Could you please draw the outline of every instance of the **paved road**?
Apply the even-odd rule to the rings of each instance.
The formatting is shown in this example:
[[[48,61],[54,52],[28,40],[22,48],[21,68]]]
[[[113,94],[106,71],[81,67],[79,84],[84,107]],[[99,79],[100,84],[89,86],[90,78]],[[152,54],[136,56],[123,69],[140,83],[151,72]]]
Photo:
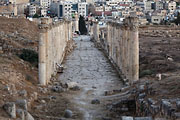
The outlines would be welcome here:
[[[59,80],[64,81],[70,81],[77,82],[81,89],[80,93],[76,95],[74,95],[72,101],[78,109],[82,112],[84,117],[83,120],[95,120],[103,117],[105,113],[103,105],[102,105],[104,93],[104,91],[108,90],[119,89],[122,87],[122,83],[116,72],[108,61],[104,54],[95,47],[93,42],[90,41],[90,37],[88,36],[81,36],[79,37],[74,39],[77,45],[77,46],[73,52],[66,58],[66,61],[64,65],[67,68],[63,71],[65,72],[59,76]],[[99,99],[101,103],[96,105],[90,103],[92,99]]]

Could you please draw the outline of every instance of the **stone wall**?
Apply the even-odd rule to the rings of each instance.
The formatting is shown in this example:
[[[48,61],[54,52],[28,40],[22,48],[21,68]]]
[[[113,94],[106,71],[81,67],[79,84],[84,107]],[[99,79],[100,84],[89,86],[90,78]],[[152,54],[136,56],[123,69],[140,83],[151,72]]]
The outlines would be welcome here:
[[[67,47],[68,41],[70,41],[72,38],[72,22],[68,21],[62,21],[54,23],[52,23],[48,18],[44,18],[41,20],[40,29],[39,50],[39,83],[42,85],[46,85],[49,81],[52,75],[55,75],[57,71],[58,64],[61,64],[65,55],[66,45]]]
[[[125,19],[123,24],[112,22],[108,22],[106,28],[99,28],[99,26],[97,22],[94,22],[93,27],[93,37],[97,43],[99,43],[101,46],[106,52],[106,53],[111,61],[117,68],[120,73],[122,78],[127,81],[127,80],[131,83],[138,80],[139,78],[139,45],[138,26],[138,19],[135,17],[130,17]]]

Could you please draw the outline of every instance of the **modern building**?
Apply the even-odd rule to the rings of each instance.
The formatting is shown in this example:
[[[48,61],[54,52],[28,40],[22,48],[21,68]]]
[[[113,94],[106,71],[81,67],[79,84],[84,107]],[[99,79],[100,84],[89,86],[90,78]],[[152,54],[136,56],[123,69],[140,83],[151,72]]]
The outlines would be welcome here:
[[[78,4],[76,3],[71,2],[67,1],[65,2],[52,2],[50,7],[51,13],[57,16],[59,17],[57,18],[64,18],[62,17],[68,18],[72,18],[73,17],[76,12],[77,14],[78,8]]]
[[[7,5],[1,5],[0,8],[0,15],[3,16],[7,16],[8,17],[13,16],[17,16],[17,6],[14,4],[9,4]]]
[[[163,10],[164,8],[164,3],[160,1],[156,1],[158,2],[155,2],[155,10]]]
[[[40,6],[44,8],[49,8],[51,4],[51,0],[40,0]]]
[[[168,4],[168,10],[170,14],[173,14],[175,12],[176,8],[176,2],[172,1],[171,0]]]
[[[34,16],[36,13],[37,9],[36,8],[37,6],[33,4],[29,6],[29,16]]]
[[[84,2],[80,2],[82,3],[78,3],[78,14],[82,16],[88,16],[88,3]]]
[[[144,8],[145,12],[152,12],[153,11],[153,7],[154,3],[153,1],[146,1],[144,2],[145,6]]]
[[[41,16],[45,16],[43,17],[47,16],[47,8],[41,8],[40,11]]]
[[[152,15],[151,18],[151,22],[154,24],[160,24],[162,20],[162,17],[158,15]]]

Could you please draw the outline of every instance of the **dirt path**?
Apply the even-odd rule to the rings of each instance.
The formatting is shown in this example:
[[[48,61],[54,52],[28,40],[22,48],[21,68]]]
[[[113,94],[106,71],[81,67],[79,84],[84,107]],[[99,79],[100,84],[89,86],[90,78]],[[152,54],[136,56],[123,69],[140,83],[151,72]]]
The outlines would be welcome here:
[[[95,120],[102,119],[105,115],[106,113],[103,104],[105,102],[107,102],[103,100],[104,95],[104,91],[108,90],[119,89],[122,87],[122,83],[116,72],[101,51],[99,51],[96,47],[95,49],[94,43],[90,41],[90,37],[88,36],[81,36],[79,37],[74,39],[77,45],[77,46],[73,52],[67,57],[64,64],[65,68],[64,72],[60,75],[58,79],[61,81],[68,82],[77,82],[81,89],[77,94],[69,94],[72,98],[71,102],[73,103],[76,108],[80,110],[83,114],[83,120]],[[92,99],[96,99],[100,100],[100,104],[91,104]]]

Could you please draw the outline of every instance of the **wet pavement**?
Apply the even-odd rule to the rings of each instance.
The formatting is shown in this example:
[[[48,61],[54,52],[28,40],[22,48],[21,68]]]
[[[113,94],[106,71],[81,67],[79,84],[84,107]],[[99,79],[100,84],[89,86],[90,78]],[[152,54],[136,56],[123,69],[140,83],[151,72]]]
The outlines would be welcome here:
[[[102,103],[105,102],[104,97],[104,92],[108,90],[120,89],[122,87],[122,83],[118,75],[112,66],[102,52],[95,47],[94,43],[90,41],[90,37],[88,36],[79,36],[78,38],[74,38],[75,41],[77,46],[72,53],[68,56],[66,58],[64,65],[65,69],[63,73],[57,78],[61,81],[68,82],[77,82],[81,89],[78,94],[76,94],[72,95],[72,100],[71,100],[75,107],[82,112],[83,116],[83,120],[98,120],[105,116],[105,111],[104,107]],[[92,99],[96,99],[100,100],[100,104],[91,104]]]

